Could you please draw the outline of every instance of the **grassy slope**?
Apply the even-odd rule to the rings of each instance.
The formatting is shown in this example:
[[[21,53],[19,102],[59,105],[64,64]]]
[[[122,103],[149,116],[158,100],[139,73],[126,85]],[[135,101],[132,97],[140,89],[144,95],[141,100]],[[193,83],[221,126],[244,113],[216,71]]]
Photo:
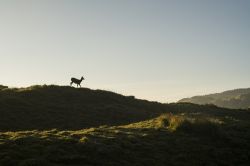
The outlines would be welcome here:
[[[250,108],[250,88],[246,88],[248,89],[239,89],[227,91],[220,93],[212,94],[201,96],[196,96],[189,98],[185,98],[179,101],[180,102],[187,102],[197,104],[213,104],[222,107],[236,109],[242,108],[245,109]]]
[[[132,97],[127,97],[110,92],[98,90],[92,90],[85,88],[78,89],[69,87],[55,86],[48,86],[33,86],[28,88],[18,89],[4,89],[0,90],[0,131],[17,130],[27,130],[40,129],[42,130],[55,128],[60,129],[79,129],[103,125],[117,125],[126,124],[146,119],[157,116],[161,111],[165,109],[162,104],[149,102],[141,100],[137,100]]]
[[[249,165],[250,138],[249,123],[245,122],[237,123],[233,122],[229,123],[219,119],[199,117],[196,115],[171,115],[167,114],[154,119],[123,126],[103,127],[74,131],[58,131],[60,130],[10,132],[0,133],[0,165],[58,165],[118,165],[116,166],[127,165],[147,166],[156,165],[215,165]]]
[[[23,166],[38,165],[115,165],[210,165],[248,165],[250,156],[250,115],[249,111],[243,110],[232,110],[220,108],[213,106],[202,106],[182,103],[178,104],[162,104],[139,100],[104,91],[95,91],[87,89],[76,89],[68,87],[48,86],[37,86],[24,89],[12,89],[1,91],[0,100],[0,124],[2,132],[0,132],[0,166],[6,166],[19,165]],[[34,118],[37,122],[29,121]],[[46,119],[46,123],[41,122]],[[30,130],[36,128],[40,130]]]

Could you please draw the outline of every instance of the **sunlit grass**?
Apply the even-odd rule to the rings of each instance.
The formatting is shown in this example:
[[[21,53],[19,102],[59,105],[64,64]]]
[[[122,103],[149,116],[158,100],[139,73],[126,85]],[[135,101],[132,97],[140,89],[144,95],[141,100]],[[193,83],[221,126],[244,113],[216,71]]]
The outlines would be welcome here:
[[[88,161],[88,165],[110,165],[111,160],[113,165],[132,165],[136,163],[138,165],[177,165],[181,164],[190,165],[196,165],[202,163],[209,163],[218,164],[223,162],[225,164],[243,162],[247,162],[247,158],[241,157],[233,158],[234,155],[244,153],[248,150],[248,144],[246,140],[250,138],[250,134],[245,135],[244,142],[240,135],[236,138],[236,130],[224,128],[225,124],[220,119],[195,117],[187,114],[178,114],[166,113],[156,118],[127,125],[117,126],[104,126],[80,130],[59,130],[55,129],[42,131],[37,130],[14,132],[0,132],[0,165],[9,165],[22,163],[22,165],[52,165],[71,164],[80,165]],[[225,156],[230,158],[224,161]],[[233,144],[228,140],[233,139]],[[145,157],[147,157],[147,162],[145,163]],[[235,135],[231,139],[230,135]],[[226,153],[229,149],[231,153]],[[213,157],[214,152],[217,156]],[[212,150],[211,154],[207,152]],[[167,160],[163,159],[167,156]],[[237,149],[235,145],[239,146]]]

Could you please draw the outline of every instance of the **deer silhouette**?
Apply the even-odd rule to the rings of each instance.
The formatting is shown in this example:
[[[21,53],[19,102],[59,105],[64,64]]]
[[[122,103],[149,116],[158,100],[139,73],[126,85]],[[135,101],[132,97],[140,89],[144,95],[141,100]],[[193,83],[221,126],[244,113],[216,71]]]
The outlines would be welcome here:
[[[78,88],[78,84],[81,88],[81,84],[80,86],[81,82],[84,80],[84,76],[83,78],[82,76],[80,80],[75,78],[71,78],[71,81],[70,86],[71,84],[71,87],[74,82],[77,86]]]

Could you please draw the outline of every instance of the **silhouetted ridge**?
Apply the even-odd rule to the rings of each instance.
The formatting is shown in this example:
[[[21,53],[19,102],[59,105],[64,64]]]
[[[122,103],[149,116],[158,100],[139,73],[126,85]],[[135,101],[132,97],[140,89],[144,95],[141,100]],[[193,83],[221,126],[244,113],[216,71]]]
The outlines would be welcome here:
[[[49,129],[53,128],[64,129],[78,129],[103,125],[110,125],[127,124],[129,123],[147,119],[158,115],[163,106],[160,104],[132,98],[124,96],[111,92],[100,90],[92,90],[85,88],[74,88],[67,86],[57,86],[53,85],[47,86],[48,85],[41,86],[37,85],[26,88],[2,89],[0,92],[0,130],[19,130],[42,129]]]

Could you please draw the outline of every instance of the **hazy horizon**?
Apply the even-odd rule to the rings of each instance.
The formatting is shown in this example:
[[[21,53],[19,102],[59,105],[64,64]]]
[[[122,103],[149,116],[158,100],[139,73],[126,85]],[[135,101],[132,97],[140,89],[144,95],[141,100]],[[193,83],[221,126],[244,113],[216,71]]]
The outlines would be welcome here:
[[[202,95],[234,89],[250,87],[249,66],[250,58],[250,1],[242,0],[237,1],[229,0],[210,0],[204,1],[194,0],[186,1],[182,0],[172,1],[154,0],[123,1],[111,0],[103,1],[57,0],[51,1],[47,0],[39,1],[25,0],[21,1],[15,0],[0,0],[0,73],[1,77],[0,84],[15,87],[24,87],[39,84],[46,84],[69,85],[71,77],[85,77],[81,87],[109,90],[126,95],[133,95],[139,98],[163,102],[171,102],[196,95]]]

